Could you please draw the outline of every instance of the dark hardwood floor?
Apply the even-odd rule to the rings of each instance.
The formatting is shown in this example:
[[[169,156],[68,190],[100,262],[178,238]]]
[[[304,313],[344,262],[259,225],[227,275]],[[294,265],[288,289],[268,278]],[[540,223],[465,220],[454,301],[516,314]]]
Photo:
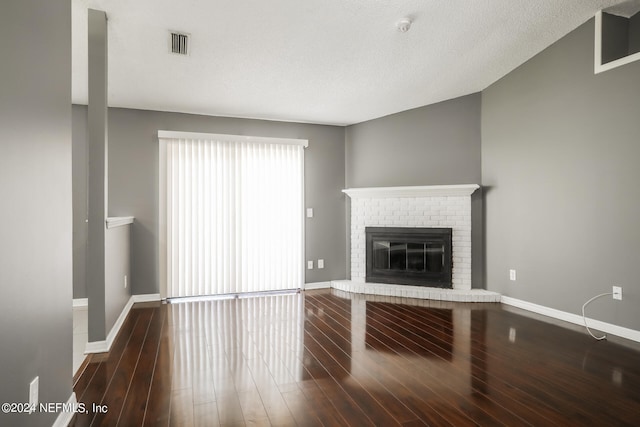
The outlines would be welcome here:
[[[595,341],[584,332],[540,321],[498,304],[455,303],[357,295],[325,290],[297,294],[171,304],[150,303],[134,305],[109,353],[90,356],[74,386],[78,401],[84,402],[90,413],[77,415],[72,426],[235,426],[239,425],[310,426],[469,426],[474,425],[501,426],[595,426],[640,425],[640,352],[609,341]],[[91,411],[96,403],[108,408],[106,413]]]

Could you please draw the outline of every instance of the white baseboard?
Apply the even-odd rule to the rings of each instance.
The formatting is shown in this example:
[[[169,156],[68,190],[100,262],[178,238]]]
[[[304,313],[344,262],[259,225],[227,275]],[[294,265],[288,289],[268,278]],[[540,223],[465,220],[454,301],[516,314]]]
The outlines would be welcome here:
[[[161,300],[160,295],[159,293],[155,294],[148,294],[132,295],[133,301],[135,303],[160,301]]]
[[[88,342],[85,347],[85,354],[95,353],[99,353],[108,352],[111,346],[130,310],[134,303],[132,295],[125,305],[123,309],[107,336],[105,340]]]
[[[88,305],[88,298],[76,298],[78,299],[73,299],[73,307],[87,307]]]
[[[103,353],[108,351],[110,349],[108,348],[106,340],[104,340],[100,341],[86,342],[84,354]]]
[[[134,303],[158,301],[160,300],[160,294],[142,294],[140,295],[132,295],[129,299],[110,331],[105,340],[101,341],[88,342],[85,347],[85,354],[96,353],[101,353],[109,351],[113,342],[124,322],[130,310]]]
[[[566,312],[540,305],[506,296],[501,296],[501,302],[508,305],[516,307],[567,322],[584,326],[584,321],[582,316]],[[640,342],[640,331],[635,330],[623,327],[593,319],[587,317],[587,323],[590,328],[634,341]]]
[[[60,412],[52,426],[53,427],[67,427],[73,418],[76,412],[75,411],[78,407],[78,403],[76,397],[75,392],[72,392],[67,402],[66,409]]]
[[[321,282],[305,283],[304,286],[304,290],[323,289],[332,287],[331,286],[331,282],[329,281],[325,281],[327,282]]]

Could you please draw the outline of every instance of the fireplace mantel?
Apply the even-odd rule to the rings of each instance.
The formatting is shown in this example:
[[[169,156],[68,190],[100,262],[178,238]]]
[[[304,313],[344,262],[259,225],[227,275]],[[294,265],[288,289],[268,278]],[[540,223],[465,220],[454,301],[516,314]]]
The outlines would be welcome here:
[[[477,184],[464,184],[460,185],[443,185],[421,186],[380,187],[356,188],[352,188],[341,190],[352,199],[365,198],[406,198],[427,197],[450,196],[469,196],[477,189],[481,187]]]

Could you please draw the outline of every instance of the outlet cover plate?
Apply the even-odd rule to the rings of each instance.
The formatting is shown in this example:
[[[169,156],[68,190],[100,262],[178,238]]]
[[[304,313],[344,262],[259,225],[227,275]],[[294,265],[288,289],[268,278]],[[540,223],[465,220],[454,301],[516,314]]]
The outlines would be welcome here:
[[[613,294],[613,299],[616,300],[622,300],[622,287],[618,286],[613,286],[612,290]]]
[[[510,269],[509,272],[509,277],[511,281],[516,281],[516,270],[514,269]]]
[[[38,403],[39,393],[39,376],[36,376],[31,382],[29,386],[29,404],[31,408],[33,408],[37,406],[39,402]]]

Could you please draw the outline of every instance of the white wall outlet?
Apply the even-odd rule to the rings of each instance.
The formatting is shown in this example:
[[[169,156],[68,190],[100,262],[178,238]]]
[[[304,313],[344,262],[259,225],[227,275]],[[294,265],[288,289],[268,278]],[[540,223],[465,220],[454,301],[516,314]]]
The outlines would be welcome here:
[[[306,214],[307,218],[312,218],[313,216],[313,208],[307,208],[306,210]]]
[[[38,403],[39,395],[39,376],[36,376],[31,382],[29,386],[29,404],[32,409],[36,407],[37,407]]]
[[[127,275],[124,275],[124,288],[126,289],[128,285],[128,280]]]
[[[307,264],[307,268],[310,270],[314,269],[313,268],[313,264],[314,264],[312,260],[310,261],[308,261]]]
[[[318,259],[317,264],[318,269],[323,269],[324,267],[324,260],[322,259]]]
[[[509,272],[509,277],[510,281],[516,281],[516,270],[514,269],[510,269]]]
[[[616,300],[622,300],[622,287],[618,286],[613,286],[612,289],[613,295],[613,299]]]

